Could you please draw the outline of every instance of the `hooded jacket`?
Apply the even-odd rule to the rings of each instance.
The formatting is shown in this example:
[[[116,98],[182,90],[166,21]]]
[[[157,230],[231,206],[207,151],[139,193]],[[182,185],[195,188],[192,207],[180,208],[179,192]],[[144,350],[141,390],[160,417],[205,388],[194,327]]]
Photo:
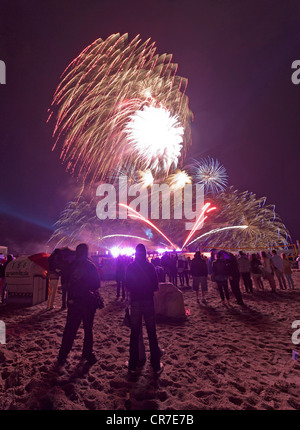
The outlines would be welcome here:
[[[136,257],[135,261],[129,264],[126,274],[126,287],[130,294],[131,300],[132,302],[137,301],[144,301],[153,299],[154,292],[158,290],[158,279],[157,274],[155,268],[153,264],[148,262],[143,256]]]

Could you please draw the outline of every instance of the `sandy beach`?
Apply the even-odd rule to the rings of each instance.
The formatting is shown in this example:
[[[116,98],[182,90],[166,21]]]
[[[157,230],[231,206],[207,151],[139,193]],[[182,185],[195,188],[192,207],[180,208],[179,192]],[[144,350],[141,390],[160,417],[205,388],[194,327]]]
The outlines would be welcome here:
[[[5,410],[220,410],[295,410],[300,409],[300,361],[292,360],[292,350],[299,351],[299,346],[292,344],[292,322],[300,318],[300,272],[296,271],[292,274],[296,285],[296,290],[277,290],[277,295],[272,294],[266,282],[264,291],[254,289],[254,294],[242,293],[246,307],[237,306],[231,293],[231,307],[222,305],[214,283],[209,282],[208,305],[197,304],[194,292],[190,289],[183,289],[184,302],[188,315],[185,322],[157,322],[157,329],[160,346],[166,350],[163,357],[164,371],[160,376],[154,376],[148,360],[138,377],[129,375],[124,363],[128,358],[130,330],[122,324],[125,304],[115,300],[116,284],[112,281],[102,283],[102,293],[106,308],[97,311],[94,326],[94,348],[98,362],[89,368],[80,361],[84,330],[80,329],[67,362],[63,367],[57,368],[55,364],[68,311],[61,311],[61,293],[56,294],[55,309],[48,311],[46,302],[27,308],[16,308],[1,305],[0,318],[6,324],[6,345],[0,345],[0,409]],[[149,359],[148,341],[145,334],[147,354]]]

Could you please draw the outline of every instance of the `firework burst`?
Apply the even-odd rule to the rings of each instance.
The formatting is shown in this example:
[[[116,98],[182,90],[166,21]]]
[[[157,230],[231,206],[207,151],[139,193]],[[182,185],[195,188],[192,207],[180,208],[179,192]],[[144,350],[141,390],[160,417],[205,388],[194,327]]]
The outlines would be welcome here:
[[[229,186],[229,189],[215,197],[214,200],[219,209],[212,219],[212,225],[209,221],[205,228],[210,232],[205,236],[206,230],[198,237],[198,244],[218,247],[219,246],[226,248],[251,248],[255,249],[260,248],[266,248],[274,246],[285,246],[290,242],[291,238],[287,229],[276,212],[274,205],[266,205],[266,197],[257,198],[256,195],[248,191],[240,192]]]
[[[175,190],[180,189],[182,189],[186,184],[190,184],[192,183],[192,179],[191,178],[186,171],[177,169],[174,173],[167,178],[167,181],[171,189]]]
[[[201,159],[200,161],[194,160],[194,163],[191,167],[192,172],[196,183],[204,185],[204,189],[206,194],[212,193],[213,195],[226,189],[228,175],[227,177],[226,169],[218,161],[209,157],[206,159]]]
[[[140,171],[138,172],[139,176],[139,181],[138,181],[143,187],[147,188],[148,186],[152,186],[154,182],[154,178],[151,171],[148,169],[145,171]]]
[[[192,119],[192,114],[188,107],[188,99],[185,94],[187,80],[176,75],[177,65],[171,62],[172,55],[157,55],[155,44],[148,39],[143,43],[137,35],[130,43],[127,35],[113,34],[105,40],[99,39],[86,48],[66,69],[54,96],[50,118],[55,111],[57,118],[54,133],[56,140],[55,146],[62,141],[61,158],[67,165],[67,170],[91,183],[106,179],[106,175],[120,166],[126,167],[130,166],[137,170],[144,170],[151,166],[158,175],[166,176],[182,159],[191,140],[190,123]],[[144,127],[152,133],[141,133]]]

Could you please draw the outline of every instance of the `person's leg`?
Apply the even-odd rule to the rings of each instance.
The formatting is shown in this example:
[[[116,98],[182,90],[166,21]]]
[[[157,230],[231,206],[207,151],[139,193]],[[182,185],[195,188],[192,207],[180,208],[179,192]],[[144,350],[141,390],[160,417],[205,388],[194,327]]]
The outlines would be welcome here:
[[[130,343],[129,354],[129,370],[135,370],[138,364],[139,356],[139,342],[140,332],[142,321],[142,316],[141,307],[138,302],[132,302],[131,305],[131,326]]]
[[[192,287],[196,294],[196,299],[198,303],[199,301],[199,289],[200,281],[200,277],[193,276]]]
[[[238,304],[242,305],[243,303],[242,295],[240,290],[239,283],[239,277],[235,277],[232,279],[230,279],[230,283],[232,292],[235,297]]]
[[[82,353],[82,357],[87,359],[91,358],[93,351],[93,325],[95,313],[95,310],[86,309],[83,313],[83,320],[84,336],[84,340]]]
[[[259,275],[257,274],[253,274],[253,279],[255,287],[257,290],[260,288],[259,283]]]
[[[294,285],[293,279],[291,274],[286,274],[285,277],[286,275],[287,282],[289,286],[290,289],[294,289],[295,288]]]
[[[277,269],[275,269],[275,274],[280,286],[280,289],[284,289],[281,277],[280,276],[280,271]]]
[[[67,286],[66,284],[62,284],[62,309],[66,309],[67,297]]]
[[[276,284],[274,276],[275,275],[269,274],[267,280],[268,278],[268,280],[270,284],[271,289],[274,293],[276,290]]]
[[[69,305],[67,319],[66,324],[63,335],[62,342],[59,353],[58,359],[62,361],[66,359],[68,355],[71,350],[79,327],[82,319],[81,313],[78,310],[74,305]]]
[[[217,282],[216,281],[217,285],[219,291],[220,297],[222,301],[223,302],[224,302],[224,298],[225,300],[223,289],[222,282],[218,281]]]
[[[262,276],[259,276],[258,279],[258,283],[261,289],[264,290],[264,285],[263,281]]]
[[[228,287],[228,282],[227,280],[223,282],[223,287],[226,299],[227,299],[228,302],[230,299]]]
[[[283,288],[286,289],[287,289],[287,286],[285,278],[282,272],[280,271],[279,270],[279,275],[281,279],[283,284]]]
[[[246,274],[248,285],[249,290],[252,294],[253,290],[253,283],[252,281],[251,274],[252,273],[248,272]]]
[[[292,289],[296,289],[295,288],[294,282],[292,274],[289,275],[290,277],[292,288]]]
[[[183,272],[179,272],[180,284],[182,288],[184,285],[184,277]]]
[[[117,299],[121,296],[120,295],[121,284],[119,279],[117,279],[117,292],[116,297]]]
[[[2,288],[1,299],[2,303],[5,303],[6,301],[6,296],[7,284],[5,278],[3,278]]]
[[[247,277],[245,272],[242,272],[241,274],[243,281],[246,293],[247,292],[250,292],[247,290],[249,290],[248,286]]]
[[[122,294],[122,299],[125,300],[125,280],[124,278],[121,282]]]
[[[141,323],[139,337],[139,359],[138,361],[140,365],[144,365],[146,361],[146,356],[144,340],[143,335],[143,325],[141,321]]]
[[[50,275],[49,286],[49,294],[47,306],[48,309],[53,309],[54,305],[54,302],[57,291],[58,286],[58,282],[59,278],[57,277],[51,277]]]
[[[174,284],[177,288],[177,272],[175,272],[174,275]]]
[[[4,278],[0,278],[0,294],[2,304],[3,302],[3,297],[2,292],[3,294],[3,289],[4,285],[3,287]]]
[[[185,270],[184,275],[186,282],[187,287],[189,287],[189,278],[188,271],[186,271]]]
[[[201,288],[202,298],[202,302],[205,303],[206,303],[206,297],[208,289],[207,278],[206,276],[201,276],[203,277],[200,277]]]
[[[156,331],[155,314],[154,305],[153,301],[148,301],[143,304],[143,312],[145,320],[149,342],[150,352],[150,361],[154,371],[160,370],[160,357],[161,355],[158,343]]]

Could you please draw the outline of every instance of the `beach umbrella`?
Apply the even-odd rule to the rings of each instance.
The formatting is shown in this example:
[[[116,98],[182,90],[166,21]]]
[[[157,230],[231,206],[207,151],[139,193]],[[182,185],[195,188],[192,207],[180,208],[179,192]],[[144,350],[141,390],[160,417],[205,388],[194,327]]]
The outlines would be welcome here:
[[[35,254],[28,257],[28,259],[32,261],[36,264],[43,268],[44,270],[49,271],[49,260],[50,254],[46,253],[37,253],[39,254]]]

